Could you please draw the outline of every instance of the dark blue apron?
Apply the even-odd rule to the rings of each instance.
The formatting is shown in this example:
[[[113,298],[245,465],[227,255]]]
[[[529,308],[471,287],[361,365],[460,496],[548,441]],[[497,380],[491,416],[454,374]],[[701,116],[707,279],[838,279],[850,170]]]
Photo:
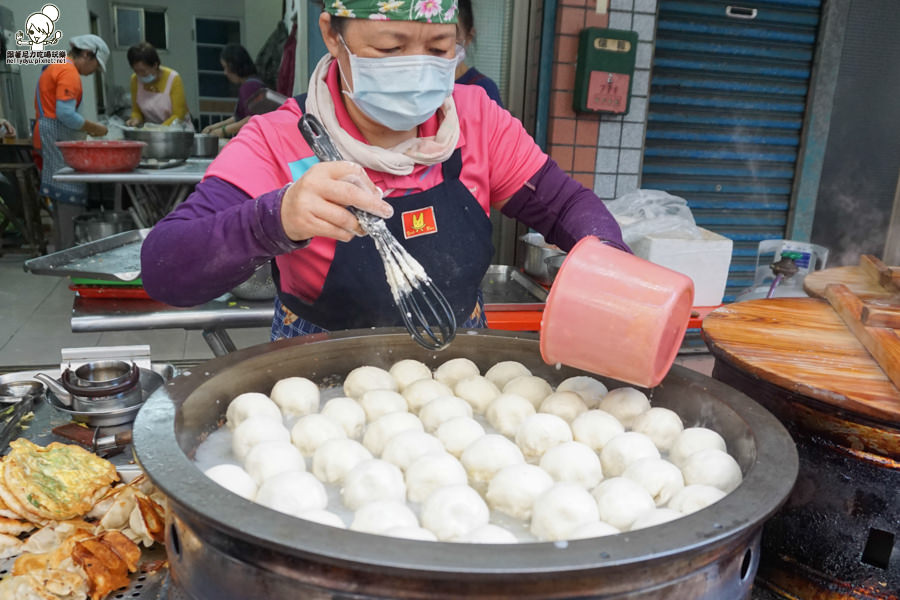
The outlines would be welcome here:
[[[453,308],[457,323],[465,323],[473,313],[477,303],[480,284],[489,266],[493,254],[492,225],[483,208],[459,179],[462,163],[460,148],[442,165],[443,183],[422,192],[384,199],[394,207],[394,216],[386,221],[388,228],[413,257],[419,261]],[[368,327],[399,326],[403,324],[387,283],[382,261],[370,237],[356,237],[348,243],[337,242],[334,256],[319,297],[312,303],[282,291],[279,272],[273,261],[273,275],[281,302],[297,316],[328,330]],[[433,210],[436,231],[405,239],[402,213],[429,209]]]

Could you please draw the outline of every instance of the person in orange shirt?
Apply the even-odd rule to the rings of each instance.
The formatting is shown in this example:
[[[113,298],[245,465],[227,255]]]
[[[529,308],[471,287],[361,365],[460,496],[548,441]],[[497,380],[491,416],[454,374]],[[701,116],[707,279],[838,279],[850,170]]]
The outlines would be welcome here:
[[[71,246],[74,241],[74,217],[82,211],[87,201],[87,184],[54,182],[53,176],[60,169],[66,166],[56,142],[83,138],[85,134],[96,136],[105,136],[108,130],[104,125],[86,119],[77,112],[82,99],[82,85],[80,77],[93,74],[98,68],[105,70],[106,61],[109,55],[109,48],[101,38],[95,35],[89,34],[73,37],[70,42],[71,47],[65,63],[48,65],[43,71],[39,79],[35,96],[35,113],[37,118],[33,135],[35,151],[42,157],[41,193],[52,200],[56,234],[56,250]]]

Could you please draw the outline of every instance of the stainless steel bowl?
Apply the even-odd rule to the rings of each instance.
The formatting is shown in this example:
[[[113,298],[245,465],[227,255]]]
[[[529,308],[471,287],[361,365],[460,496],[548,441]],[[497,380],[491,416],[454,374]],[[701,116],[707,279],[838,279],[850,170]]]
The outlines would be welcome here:
[[[524,248],[523,258],[520,265],[526,273],[542,284],[548,285],[552,283],[553,279],[544,260],[550,257],[564,254],[562,250],[545,242],[543,236],[539,233],[528,233],[519,238],[523,244]]]
[[[194,134],[192,156],[205,158],[214,157],[218,154],[219,148],[219,137],[214,135],[197,133],[198,134]]]
[[[231,292],[235,297],[245,300],[260,300],[273,299],[277,292],[272,275],[270,263],[265,263],[257,269],[248,279],[231,290]]]
[[[150,397],[139,413],[134,426],[134,449],[141,466],[168,498],[170,509],[166,527],[167,554],[173,579],[187,597],[234,600],[265,595],[269,600],[355,598],[503,598],[532,599],[563,598],[736,600],[748,598],[759,559],[759,545],[763,522],[780,506],[792,488],[798,469],[797,453],[789,434],[770,413],[741,393],[696,372],[676,366],[652,393],[652,403],[675,410],[688,425],[705,425],[720,432],[744,473],[743,483],[729,495],[708,508],[660,526],[614,536],[557,543],[524,543],[504,546],[410,541],[337,529],[279,513],[227,492],[202,474],[190,457],[204,438],[222,424],[229,401],[243,392],[268,392],[279,378],[304,376],[324,386],[338,385],[351,369],[365,364],[387,368],[399,359],[417,359],[434,368],[449,359],[466,356],[484,371],[499,360],[518,360],[554,385],[583,371],[542,363],[536,334],[474,330],[459,335],[448,349],[437,353],[420,348],[403,329],[378,329],[316,334],[247,348],[208,362],[173,381]],[[622,384],[606,379],[603,383],[616,388]]]
[[[125,139],[141,141],[147,143],[142,152],[142,159],[168,160],[173,159],[185,160],[190,156],[194,146],[194,133],[190,131],[123,128]]]
[[[550,279],[554,281],[566,257],[566,254],[560,254],[548,257],[544,259]]]

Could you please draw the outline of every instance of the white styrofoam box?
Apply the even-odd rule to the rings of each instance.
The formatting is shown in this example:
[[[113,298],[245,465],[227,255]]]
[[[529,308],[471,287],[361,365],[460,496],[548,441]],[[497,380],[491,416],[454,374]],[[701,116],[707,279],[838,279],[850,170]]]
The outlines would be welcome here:
[[[722,303],[731,260],[733,244],[732,240],[706,229],[699,228],[703,238],[697,239],[689,238],[674,231],[646,235],[630,245],[635,255],[691,277],[695,285],[694,306],[716,306]]]

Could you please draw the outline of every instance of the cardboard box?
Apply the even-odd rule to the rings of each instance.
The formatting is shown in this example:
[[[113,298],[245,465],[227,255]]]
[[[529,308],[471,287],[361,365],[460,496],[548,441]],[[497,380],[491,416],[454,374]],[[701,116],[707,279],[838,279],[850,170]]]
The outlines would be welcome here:
[[[647,235],[632,243],[631,247],[635,255],[689,276],[694,282],[695,287],[694,306],[716,306],[722,303],[731,261],[733,240],[699,227],[703,235],[702,239],[696,239],[679,236],[678,231],[664,232]]]

